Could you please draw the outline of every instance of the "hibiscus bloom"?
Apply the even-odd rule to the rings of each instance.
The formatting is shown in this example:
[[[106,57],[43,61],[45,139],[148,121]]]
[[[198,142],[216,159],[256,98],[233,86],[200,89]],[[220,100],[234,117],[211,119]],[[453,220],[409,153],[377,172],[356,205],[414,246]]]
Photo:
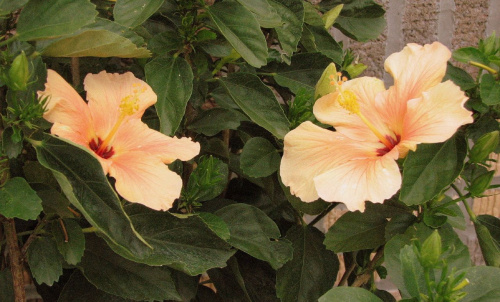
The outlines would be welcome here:
[[[336,90],[318,99],[312,111],[320,122],[334,126],[336,131],[326,130],[307,121],[288,133],[284,139],[285,146],[280,171],[283,183],[290,187],[291,192],[307,203],[320,198],[326,201],[334,201],[343,202],[350,211],[364,211],[366,201],[381,203],[395,194],[401,187],[401,175],[396,159],[405,157],[409,150],[416,150],[418,144],[443,142],[451,137],[460,126],[472,122],[471,112],[463,108],[467,98],[461,90],[451,81],[442,82],[451,53],[443,44],[435,43],[423,46],[409,43],[401,52],[390,55],[385,62],[385,70],[394,77],[394,85],[386,90],[382,81],[372,77],[364,77],[347,81],[335,79]]]
[[[123,74],[111,74],[104,71],[97,74],[88,74],[84,81],[84,87],[87,92],[87,104],[74,89],[58,74],[52,70],[48,70],[48,76],[44,91],[38,91],[39,97],[48,97],[47,110],[44,114],[44,118],[53,123],[51,133],[80,145],[92,151],[101,164],[104,172],[116,180],[115,187],[118,193],[128,201],[142,204],[156,210],[166,210],[170,208],[175,199],[179,197],[182,186],[181,177],[165,166],[177,159],[190,160],[199,153],[200,145],[187,138],[173,138],[151,129],[140,120],[146,109],[157,101],[156,95],[148,84],[138,79],[130,72]]]

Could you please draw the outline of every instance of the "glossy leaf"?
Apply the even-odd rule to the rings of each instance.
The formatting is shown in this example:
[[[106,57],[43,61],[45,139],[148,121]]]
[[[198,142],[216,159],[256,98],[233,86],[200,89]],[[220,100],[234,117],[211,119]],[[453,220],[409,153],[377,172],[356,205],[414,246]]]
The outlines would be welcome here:
[[[452,55],[454,59],[460,62],[467,63],[471,62],[472,61],[486,65],[490,65],[487,59],[483,53],[478,49],[474,47],[465,47],[455,50]]]
[[[27,258],[31,273],[38,284],[44,283],[50,286],[59,279],[63,272],[62,261],[62,257],[59,253],[54,240],[49,237],[38,237],[30,244],[27,253]]]
[[[191,68],[187,62],[181,57],[164,58],[159,57],[146,64],[145,69],[146,79],[158,96],[158,100],[155,106],[158,115],[160,119],[161,132],[167,135],[174,135],[179,126],[186,109],[187,103],[192,94],[193,86],[193,74]]]
[[[86,302],[90,301],[95,302],[129,302],[130,300],[107,293],[98,289],[87,280],[79,270],[75,270],[68,280],[65,284],[60,294],[58,301]]]
[[[470,283],[461,290],[467,293],[464,298],[459,301],[464,302],[481,302],[496,301],[500,300],[500,289],[498,285],[498,281],[500,277],[500,268],[485,266],[475,266],[458,271],[457,274],[465,271],[467,279]]]
[[[448,63],[446,73],[444,78],[443,81],[450,80],[451,80],[457,85],[461,88],[461,90],[465,91],[469,89],[473,88],[477,85],[471,75],[464,70],[455,66],[454,66],[450,63]]]
[[[220,78],[219,81],[233,100],[253,122],[264,128],[281,140],[289,130],[289,123],[281,107],[272,91],[256,76],[252,74],[239,72],[230,74],[228,77]]]
[[[56,1],[32,0],[27,3],[19,16],[17,27],[17,33],[20,39],[25,41],[57,37],[72,33],[84,26],[94,22],[97,12],[94,5],[88,0],[60,0]]]
[[[461,172],[464,165],[464,161],[467,151],[467,147],[463,135],[458,134],[443,143],[431,144],[422,144],[418,146],[416,151],[409,154],[404,163],[402,185],[400,195],[400,200],[408,205],[414,205],[421,204],[431,199],[452,183]]]
[[[134,229],[129,218],[124,211],[118,197],[109,184],[97,159],[85,149],[50,135],[45,134],[43,141],[32,142],[36,150],[39,162],[45,167],[52,170],[62,189],[69,200],[102,235],[106,237],[109,241],[121,246],[124,252],[128,254],[136,254],[140,255],[151,249],[141,236]]]
[[[198,215],[214,233],[218,235],[221,239],[226,240],[230,239],[230,232],[228,227],[226,223],[219,217],[211,213],[205,212],[199,212]]]
[[[33,189],[29,185],[24,178],[19,177],[15,177],[8,180],[0,190],[0,214],[8,218],[19,218],[25,220],[35,220],[42,210],[42,201]]]
[[[303,29],[303,34],[301,42],[308,51],[309,52],[319,52],[327,57],[332,61],[340,65],[343,60],[343,51],[339,44],[335,40],[331,35],[324,27],[323,25],[317,26],[305,25]]]
[[[282,49],[286,55],[286,58],[290,58],[297,49],[297,46],[301,36],[304,17],[304,9],[301,0],[269,0],[269,3],[274,7],[281,17],[282,25],[275,28],[276,33]]]
[[[267,64],[266,60],[268,56],[266,40],[261,30],[258,22],[252,13],[239,3],[235,2],[223,1],[225,2],[219,2],[207,8],[207,13],[216,27],[239,54],[251,65],[255,67],[260,67]],[[245,23],[245,27],[240,25]]]
[[[257,208],[249,205],[240,203],[227,206],[214,213],[222,218],[228,226],[230,231],[230,237],[228,241],[231,245],[241,250],[258,259],[266,261],[275,269],[282,267],[284,263],[290,260],[292,256],[292,248],[289,240],[279,239],[281,235],[277,225],[263,212]]]
[[[225,301],[233,301],[252,302],[245,285],[245,281],[242,276],[239,267],[238,262],[235,257],[231,257],[228,261],[227,267],[218,269],[212,269],[207,272],[210,279],[213,282],[217,289],[217,293],[220,294],[221,298]]]
[[[480,88],[480,93],[482,101],[487,105],[495,105],[500,103],[500,83],[495,79],[493,75],[489,74],[485,74],[481,77]]]
[[[341,302],[345,301],[354,302],[383,302],[377,296],[373,294],[369,291],[365,289],[356,287],[347,287],[341,286],[343,287],[335,287],[319,298],[318,302]]]
[[[28,2],[28,0],[0,0],[0,16],[3,16],[8,14],[11,12],[20,8]]]
[[[160,8],[164,1],[165,0],[118,0],[115,5],[113,10],[114,20],[119,23],[125,26],[133,28],[141,24],[145,21]]]
[[[490,215],[479,215],[475,224],[474,225],[479,244],[485,261],[487,265],[496,267],[500,267],[500,219]]]
[[[185,189],[184,198],[189,201],[206,201],[214,198],[221,194],[226,187],[229,173],[227,164],[221,160],[212,156],[203,156],[198,160],[198,164],[196,168],[190,176],[187,185]]]
[[[326,249],[323,244],[324,234],[317,229],[313,227],[293,226],[287,233],[286,238],[292,242],[292,246],[294,250],[292,259],[283,265],[277,272],[277,295],[283,301],[315,301],[322,295],[332,288],[335,281],[339,266],[339,262],[336,255],[332,252]]]
[[[252,12],[258,21],[261,27],[268,28],[273,28],[281,25],[282,21],[280,16],[277,12],[275,8],[273,8],[267,0],[236,0],[241,4],[247,8],[248,10]]]
[[[215,108],[200,112],[196,118],[188,127],[189,129],[207,136],[213,136],[223,130],[228,129],[236,130],[240,125],[241,121],[248,120],[241,112],[232,109],[220,108],[217,107]]]
[[[265,177],[270,175],[275,172],[279,168],[281,157],[275,147],[266,139],[259,137],[254,137],[247,141],[242,151],[240,158],[240,167],[245,174],[251,177]]]
[[[401,262],[401,269],[405,287],[409,293],[411,297],[419,297],[421,293],[425,294],[427,293],[425,281],[423,277],[424,275],[424,270],[419,261],[418,257],[415,253],[412,245],[405,245],[400,251],[399,257]]]
[[[105,242],[95,236],[87,236],[85,253],[79,266],[86,278],[95,286],[99,289],[111,294],[134,300],[180,300],[180,296],[176,290],[170,271],[167,267],[155,267],[144,264],[137,263],[123,258],[116,254],[107,246]]]
[[[61,254],[66,262],[71,265],[75,265],[79,263],[84,253],[85,247],[85,237],[81,228],[77,222],[73,219],[61,219],[52,224],[52,232],[58,249]]]
[[[13,127],[9,127],[5,129],[4,128],[1,139],[2,139],[1,143],[2,153],[6,155],[9,159],[14,158],[15,158],[21,154],[23,147],[23,143],[22,138],[19,142],[13,139],[14,133]]]

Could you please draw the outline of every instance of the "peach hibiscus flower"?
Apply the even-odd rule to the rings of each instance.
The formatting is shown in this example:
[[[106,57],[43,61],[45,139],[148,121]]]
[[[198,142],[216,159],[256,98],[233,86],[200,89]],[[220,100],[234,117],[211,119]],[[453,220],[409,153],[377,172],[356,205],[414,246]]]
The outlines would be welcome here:
[[[382,81],[372,77],[364,77],[348,81],[337,79],[333,83],[337,87],[335,91],[322,97],[316,101],[313,111],[317,119],[323,123],[334,126],[336,131],[326,130],[307,121],[288,133],[284,139],[285,146],[280,171],[283,183],[290,188],[291,192],[304,201],[310,202],[320,198],[326,201],[334,201],[343,202],[350,211],[364,211],[366,201],[381,203],[395,194],[401,187],[401,174],[396,160],[406,156],[409,150],[416,150],[418,144],[443,142],[451,137],[460,126],[472,122],[472,113],[463,107],[468,97],[451,81],[442,82],[451,53],[443,44],[436,42],[429,45],[408,44],[403,50],[388,57],[385,63],[385,70],[394,77],[394,85],[386,90]]]
[[[140,120],[146,109],[157,101],[156,95],[148,84],[138,79],[130,72],[123,74],[111,74],[104,71],[97,74],[88,74],[84,81],[84,87],[87,92],[87,104],[74,89],[58,74],[52,70],[48,70],[48,76],[44,91],[38,91],[39,97],[48,97],[47,110],[44,114],[44,118],[53,123],[51,133],[80,145],[92,151],[100,162],[104,172],[116,180],[115,187],[118,193],[128,201],[142,204],[156,210],[166,210],[170,208],[175,199],[179,197],[182,186],[181,177],[165,166],[177,159],[190,160],[199,153],[200,145],[187,138],[173,138],[151,129]]]

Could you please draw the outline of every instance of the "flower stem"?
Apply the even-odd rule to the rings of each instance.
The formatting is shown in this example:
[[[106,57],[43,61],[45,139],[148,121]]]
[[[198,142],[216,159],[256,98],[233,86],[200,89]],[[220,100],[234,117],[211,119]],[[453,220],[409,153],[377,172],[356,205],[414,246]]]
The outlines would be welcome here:
[[[451,186],[457,193],[462,200],[466,210],[470,217],[470,220],[475,223],[477,222],[477,219],[475,214],[470,207],[468,203],[465,199],[463,194],[460,190],[455,184],[451,184]]]
[[[313,226],[329,213],[332,210],[340,203],[333,202],[335,203],[332,203],[321,213],[312,220],[309,224],[309,226]]]
[[[467,62],[471,65],[481,68],[488,71],[490,73],[494,75],[497,75],[498,73],[499,72],[490,67],[478,62],[472,61]]]
[[[379,261],[383,258],[384,252],[384,248],[380,247],[373,258],[368,264],[366,268],[364,273],[361,275],[357,276],[352,285],[354,287],[360,287],[370,280],[374,271],[379,264]]]
[[[13,36],[1,42],[0,43],[0,47],[2,47],[11,43],[17,40],[18,39],[18,35],[13,35]]]
[[[23,259],[21,252],[19,248],[15,226],[15,223],[13,219],[8,219],[0,215],[0,221],[2,221],[3,226],[9,252],[10,267],[13,279],[14,299],[15,302],[24,302],[26,298],[24,286]]]

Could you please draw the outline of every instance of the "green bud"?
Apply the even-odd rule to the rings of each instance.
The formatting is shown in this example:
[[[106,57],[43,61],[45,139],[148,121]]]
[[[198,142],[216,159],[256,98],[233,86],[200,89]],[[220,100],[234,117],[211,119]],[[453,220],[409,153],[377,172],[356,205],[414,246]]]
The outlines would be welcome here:
[[[24,51],[14,59],[8,72],[9,82],[9,88],[19,91],[20,90],[26,90],[29,79],[30,78],[28,61]]]
[[[500,267],[500,248],[495,241],[492,236],[488,228],[481,223],[479,220],[474,223],[476,233],[481,250],[485,261],[488,266]]]
[[[493,152],[497,147],[499,143],[500,131],[494,131],[483,135],[478,139],[473,147],[470,152],[469,157],[471,162],[476,163],[482,162],[487,159],[491,152]]]
[[[442,252],[442,248],[441,237],[436,229],[423,243],[421,249],[420,258],[422,266],[429,268],[434,267],[438,262]]]
[[[314,98],[316,99],[322,96],[326,95],[335,91],[335,86],[331,84],[332,79],[330,77],[332,76],[336,78],[337,76],[337,72],[336,67],[334,63],[330,63],[324,71],[322,75],[316,85],[315,90]]]
[[[361,63],[357,63],[359,64],[351,64],[345,68],[345,72],[346,70],[349,74],[351,78],[354,78],[360,75],[367,67],[367,66]]]
[[[344,5],[345,4],[341,4],[336,6],[327,12],[322,16],[322,18],[325,24],[325,28],[328,29],[335,23],[335,21],[338,17]]]
[[[470,193],[474,196],[479,196],[486,190],[487,190],[494,176],[495,172],[496,171],[489,171],[474,179],[468,189]]]

